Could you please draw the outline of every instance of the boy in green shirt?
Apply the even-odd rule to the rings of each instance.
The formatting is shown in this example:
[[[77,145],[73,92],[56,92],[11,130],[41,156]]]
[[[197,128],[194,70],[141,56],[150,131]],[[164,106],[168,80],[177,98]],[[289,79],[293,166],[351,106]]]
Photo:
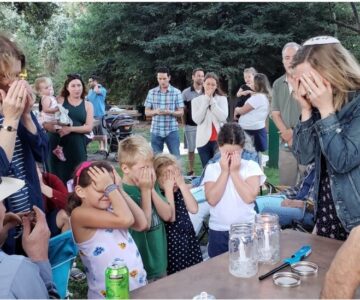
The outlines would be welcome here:
[[[121,141],[119,144],[118,154],[120,167],[123,173],[123,189],[144,211],[148,224],[148,230],[141,232],[130,230],[132,236],[135,241],[141,255],[149,282],[166,275],[167,263],[167,245],[165,228],[163,221],[170,221],[172,212],[169,204],[165,198],[161,196],[158,184],[156,184],[156,178],[153,166],[153,152],[146,139],[140,136],[133,135]]]

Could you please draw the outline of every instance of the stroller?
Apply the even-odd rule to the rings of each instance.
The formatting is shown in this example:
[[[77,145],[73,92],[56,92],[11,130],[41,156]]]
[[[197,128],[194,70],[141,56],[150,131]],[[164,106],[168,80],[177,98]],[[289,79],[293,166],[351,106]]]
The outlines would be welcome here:
[[[108,134],[108,149],[106,159],[111,152],[115,152],[115,160],[118,161],[117,153],[119,140],[120,141],[124,139],[132,134],[133,125],[137,123],[137,121],[133,119],[133,117],[129,115],[125,114],[114,115],[108,114],[110,115],[105,115],[102,119],[102,125],[106,130]]]

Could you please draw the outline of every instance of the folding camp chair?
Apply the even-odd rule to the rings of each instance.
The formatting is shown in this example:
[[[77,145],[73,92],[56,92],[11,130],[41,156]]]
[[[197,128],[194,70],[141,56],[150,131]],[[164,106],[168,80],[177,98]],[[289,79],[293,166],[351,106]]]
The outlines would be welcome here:
[[[59,295],[63,300],[66,296],[68,288],[68,282],[72,265],[75,259],[78,252],[77,246],[74,242],[71,230],[65,232],[50,239],[49,244],[49,259],[52,269],[53,280],[56,285]]]

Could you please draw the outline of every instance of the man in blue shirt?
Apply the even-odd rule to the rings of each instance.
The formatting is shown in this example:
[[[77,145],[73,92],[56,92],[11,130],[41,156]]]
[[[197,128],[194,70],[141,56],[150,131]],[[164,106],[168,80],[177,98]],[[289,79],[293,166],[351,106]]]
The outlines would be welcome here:
[[[162,67],[157,69],[156,75],[159,86],[150,90],[145,101],[145,115],[152,117],[151,132],[151,145],[155,153],[155,154],[163,152],[164,143],[166,143],[170,153],[180,158],[180,143],[177,118],[183,116],[184,106],[183,98],[181,92],[181,91],[170,85],[170,76],[169,69],[165,67]]]
[[[99,83],[99,76],[92,75],[88,81],[90,89],[87,96],[87,100],[93,104],[94,112],[95,125],[93,130],[94,132],[94,136],[93,140],[97,140],[100,143],[98,152],[101,154],[107,154],[107,136],[105,131],[102,125],[102,119],[105,114],[105,101],[107,93],[106,89]]]

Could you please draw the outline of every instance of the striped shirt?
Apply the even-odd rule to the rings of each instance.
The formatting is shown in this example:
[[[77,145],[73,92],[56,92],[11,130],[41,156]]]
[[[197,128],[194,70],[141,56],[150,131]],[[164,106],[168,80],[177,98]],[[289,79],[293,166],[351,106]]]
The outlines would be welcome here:
[[[24,155],[22,145],[20,140],[18,136],[16,136],[15,148],[10,166],[9,173],[5,176],[21,179],[27,182],[26,177],[26,171],[24,167]],[[22,188],[22,189],[8,197],[7,199],[11,204],[13,208],[12,213],[16,213],[30,210],[30,206],[29,193],[27,184]],[[2,124],[4,118],[0,115],[0,124]]]
[[[181,91],[170,85],[169,86],[166,92],[162,92],[159,86],[149,91],[144,105],[146,108],[154,110],[158,109],[165,110],[175,111],[179,108],[183,108],[184,106],[183,98],[181,92]],[[151,133],[157,136],[165,137],[174,131],[178,131],[178,123],[176,117],[171,115],[157,115],[152,117]]]

